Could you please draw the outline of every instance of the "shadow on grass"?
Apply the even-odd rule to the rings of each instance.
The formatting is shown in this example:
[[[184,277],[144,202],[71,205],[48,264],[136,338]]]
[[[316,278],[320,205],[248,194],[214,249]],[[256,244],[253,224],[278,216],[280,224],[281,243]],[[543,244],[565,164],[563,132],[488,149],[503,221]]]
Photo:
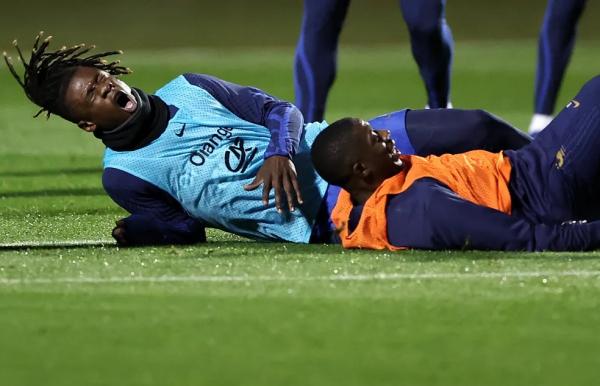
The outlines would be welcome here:
[[[40,170],[18,171],[6,171],[0,172],[0,177],[39,177],[61,175],[72,175],[95,174],[101,174],[103,170],[102,168],[94,167],[90,167],[86,168],[69,168],[50,170]]]
[[[74,189],[46,189],[31,191],[26,191],[0,192],[0,198],[16,198],[39,197],[71,196],[93,196],[106,195],[105,191],[101,188],[78,188]]]

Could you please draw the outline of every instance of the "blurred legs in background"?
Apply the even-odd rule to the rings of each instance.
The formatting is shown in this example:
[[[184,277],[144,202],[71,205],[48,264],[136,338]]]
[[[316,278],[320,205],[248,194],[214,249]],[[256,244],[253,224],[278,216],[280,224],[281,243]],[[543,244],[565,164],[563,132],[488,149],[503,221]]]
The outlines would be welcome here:
[[[539,38],[537,70],[535,85],[534,113],[529,128],[529,133],[535,135],[545,128],[551,122],[557,98],[564,74],[572,53],[575,41],[577,24],[585,6],[586,0],[549,0],[547,6]]]
[[[337,50],[340,34],[347,12],[350,0],[305,0],[301,32],[296,49],[294,73],[296,104],[302,112],[306,121],[310,122],[323,120],[329,91],[335,79],[337,66]],[[428,106],[432,108],[447,107],[449,99],[453,43],[451,32],[445,20],[445,0],[399,0],[400,6],[409,31],[413,55],[417,63],[426,88]]]

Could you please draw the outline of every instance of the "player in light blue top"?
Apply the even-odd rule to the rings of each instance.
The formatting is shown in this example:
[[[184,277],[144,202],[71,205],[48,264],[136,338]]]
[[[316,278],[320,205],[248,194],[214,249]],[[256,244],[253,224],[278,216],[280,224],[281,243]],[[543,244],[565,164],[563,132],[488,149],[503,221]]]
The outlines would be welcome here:
[[[206,226],[223,229],[255,239],[284,240],[295,242],[308,242],[327,184],[315,173],[310,160],[310,146],[316,136],[327,124],[323,123],[312,123],[304,126],[303,130],[294,126],[294,136],[274,137],[264,123],[244,119],[230,110],[203,87],[220,86],[220,81],[204,75],[184,74],[169,82],[154,94],[171,108],[171,115],[164,133],[146,146],[130,151],[117,151],[107,148],[104,160],[104,167],[124,171],[145,181],[166,192],[176,200],[190,217],[202,220]],[[271,155],[279,154],[293,159],[298,179],[298,190],[294,189],[297,197],[291,196],[288,203],[272,203],[280,208],[290,206],[294,209],[283,213],[265,209],[261,192],[257,190],[244,190],[244,185],[250,185],[264,163],[264,154]],[[303,122],[291,106],[284,105],[278,117],[285,126],[293,125],[300,126]],[[304,202],[296,208],[296,201],[299,196]],[[272,122],[276,126],[280,126],[279,122]]]
[[[329,186],[316,174],[310,159],[310,148],[315,137],[328,124],[319,122],[305,124],[299,110],[293,104],[278,99],[256,88],[237,85],[207,75],[182,74],[151,95],[139,89],[130,87],[115,76],[129,72],[115,62],[105,63],[100,59],[115,52],[84,56],[89,50],[81,46],[51,52],[46,49],[50,41],[37,38],[31,59],[20,58],[25,65],[25,76],[21,78],[7,57],[7,64],[29,98],[46,112],[59,115],[100,139],[107,147],[104,160],[103,185],[113,200],[131,214],[118,222],[112,234],[121,245],[194,243],[206,240],[205,228],[214,227],[259,240],[289,241],[303,243],[336,241],[335,231],[329,220],[329,214],[337,198],[337,189]],[[529,142],[529,138],[505,123],[480,110],[469,111],[440,109],[415,111],[403,110],[382,116],[372,121],[374,126],[389,129],[399,148],[407,153],[425,154],[463,151],[474,148],[494,150],[519,147]]]

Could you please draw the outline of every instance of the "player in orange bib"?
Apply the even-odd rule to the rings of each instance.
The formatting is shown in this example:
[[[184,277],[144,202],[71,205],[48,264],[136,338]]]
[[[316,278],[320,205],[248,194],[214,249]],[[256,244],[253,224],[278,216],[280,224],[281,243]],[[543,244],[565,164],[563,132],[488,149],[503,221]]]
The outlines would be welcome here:
[[[312,148],[312,158],[316,169],[329,183],[343,187],[332,214],[332,220],[338,229],[342,244],[347,248],[392,249],[420,248],[425,249],[553,250],[587,250],[600,248],[600,88],[600,76],[588,81],[579,93],[542,133],[531,144],[520,149],[494,153],[476,150],[461,154],[423,157],[400,155],[386,131],[372,129],[367,122],[353,118],[345,118],[332,124],[317,137]]]

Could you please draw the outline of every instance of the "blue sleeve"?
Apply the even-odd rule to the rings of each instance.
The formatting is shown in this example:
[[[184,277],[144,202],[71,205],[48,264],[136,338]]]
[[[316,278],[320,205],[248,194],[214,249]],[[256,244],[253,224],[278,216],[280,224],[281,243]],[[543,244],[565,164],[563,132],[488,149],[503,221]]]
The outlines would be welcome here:
[[[268,128],[271,134],[271,140],[263,157],[267,158],[277,155],[289,157],[293,157],[297,151],[303,128],[303,117],[299,110],[292,104],[278,99],[256,88],[239,85],[221,80],[212,76],[200,74],[183,74],[187,81],[191,84],[202,88],[208,92],[229,110],[242,119]]]
[[[118,169],[106,168],[103,174],[103,182],[104,188],[110,197],[120,206],[131,214],[129,217],[125,218],[126,236],[128,243],[132,245],[163,244],[188,244],[206,241],[205,230],[203,224],[187,215],[181,207],[169,194],[155,186],[139,178]]]
[[[490,208],[474,204],[461,198],[448,188],[431,179],[423,179],[418,181],[404,193],[390,197],[386,211],[388,236],[390,243],[397,246],[405,246],[422,249],[459,249],[544,251],[542,250],[567,251],[591,250],[600,247],[600,221],[585,223],[545,224],[534,224],[519,216],[511,216]]]

